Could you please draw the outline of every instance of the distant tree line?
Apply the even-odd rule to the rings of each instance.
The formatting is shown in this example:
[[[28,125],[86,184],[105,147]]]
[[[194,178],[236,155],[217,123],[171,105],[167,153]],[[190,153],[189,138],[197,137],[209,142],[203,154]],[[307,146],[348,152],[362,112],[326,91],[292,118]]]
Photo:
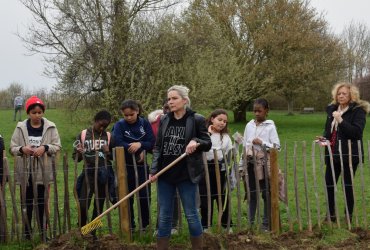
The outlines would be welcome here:
[[[35,95],[39,97],[44,101],[47,108],[51,108],[62,107],[63,103],[62,97],[60,93],[54,90],[47,90],[42,88],[34,90],[29,90],[24,88],[22,84],[17,82],[13,82],[6,88],[0,90],[0,108],[5,109],[14,108],[14,99],[17,95],[21,95],[25,100],[31,96]]]
[[[115,111],[121,101],[127,98],[140,100],[148,110],[160,107],[168,87],[174,84],[184,84],[191,88],[191,99],[197,109],[221,107],[232,110],[236,121],[245,121],[246,112],[253,99],[262,96],[267,96],[274,101],[287,106],[288,113],[301,106],[325,106],[330,100],[330,91],[332,84],[340,80],[351,80],[367,75],[369,68],[369,32],[366,26],[359,24],[350,24],[340,37],[332,33],[325,18],[305,0],[194,0],[185,1],[165,0],[97,0],[93,1],[73,0],[20,0],[32,13],[37,23],[30,25],[28,35],[20,35],[30,50],[44,54],[49,66],[47,72],[60,80],[57,89],[70,108],[75,108],[82,103],[92,107],[105,107]]]

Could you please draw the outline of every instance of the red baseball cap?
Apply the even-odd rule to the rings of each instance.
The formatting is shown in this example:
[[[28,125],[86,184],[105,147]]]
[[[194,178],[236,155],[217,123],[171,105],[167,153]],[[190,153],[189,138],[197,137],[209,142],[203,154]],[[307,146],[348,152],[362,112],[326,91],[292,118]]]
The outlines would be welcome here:
[[[45,106],[41,99],[40,99],[36,96],[32,96],[26,101],[25,108],[28,115],[29,111],[29,107],[35,104],[41,105],[40,106],[43,110],[44,112],[45,110]]]

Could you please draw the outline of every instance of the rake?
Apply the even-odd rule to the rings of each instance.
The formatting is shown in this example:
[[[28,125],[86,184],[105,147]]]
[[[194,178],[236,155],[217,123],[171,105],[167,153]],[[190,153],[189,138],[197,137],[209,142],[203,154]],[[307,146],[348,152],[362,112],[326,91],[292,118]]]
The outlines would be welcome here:
[[[102,217],[107,214],[115,208],[124,201],[128,199],[151,182],[149,178],[148,180],[143,183],[138,187],[120,200],[111,207],[106,210],[89,223],[82,227],[81,230],[82,235],[86,235],[94,230],[103,226],[103,224],[101,220]],[[188,154],[184,153],[183,154],[156,174],[155,177],[158,177],[176,164],[184,158]]]

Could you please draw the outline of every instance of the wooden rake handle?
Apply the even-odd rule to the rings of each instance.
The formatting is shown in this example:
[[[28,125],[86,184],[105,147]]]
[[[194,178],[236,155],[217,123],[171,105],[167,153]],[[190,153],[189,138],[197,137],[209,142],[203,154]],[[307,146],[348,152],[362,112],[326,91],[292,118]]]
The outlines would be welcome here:
[[[101,214],[94,219],[94,221],[97,220],[101,219],[101,218],[119,205],[124,201],[128,199],[151,182],[151,180],[149,179],[143,183],[138,187],[124,197],[116,203],[106,210]],[[161,175],[169,169],[175,165],[180,161],[188,155],[185,153],[184,153],[181,155],[171,163],[154,175],[155,177],[159,177]]]

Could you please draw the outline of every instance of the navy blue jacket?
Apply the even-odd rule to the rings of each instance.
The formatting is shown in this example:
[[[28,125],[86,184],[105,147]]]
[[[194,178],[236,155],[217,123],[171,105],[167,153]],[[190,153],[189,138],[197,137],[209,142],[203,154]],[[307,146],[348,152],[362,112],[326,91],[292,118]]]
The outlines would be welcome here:
[[[143,150],[149,151],[153,149],[155,141],[155,139],[150,123],[145,119],[139,116],[137,120],[133,125],[128,123],[123,119],[119,120],[114,126],[113,130],[112,135],[114,139],[114,147],[123,146],[125,150],[125,155],[126,163],[132,164],[132,155],[128,152],[129,144],[135,142],[141,142],[141,147],[136,153],[137,158]]]

